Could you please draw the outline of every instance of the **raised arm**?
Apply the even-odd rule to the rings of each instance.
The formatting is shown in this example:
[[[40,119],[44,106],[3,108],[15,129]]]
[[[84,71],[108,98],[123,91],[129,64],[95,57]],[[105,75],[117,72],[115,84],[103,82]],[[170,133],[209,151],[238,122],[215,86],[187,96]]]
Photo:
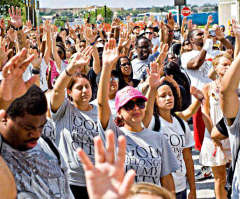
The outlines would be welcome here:
[[[236,41],[235,44],[234,54],[234,58],[236,58],[240,51],[240,28],[239,24],[237,24],[235,20],[232,20],[232,26]]]
[[[0,85],[0,109],[4,109],[6,110],[12,101],[17,98],[23,95],[36,80],[39,76],[33,76],[26,82],[24,82],[22,76],[24,72],[33,59],[34,57],[33,55],[27,58],[26,57],[27,53],[27,49],[23,49],[16,55],[9,60],[5,65],[2,70],[3,79]]]
[[[87,47],[86,50],[85,48],[81,54],[80,52],[75,54],[72,60],[67,67],[64,72],[61,73],[57,80],[51,93],[50,101],[51,103],[51,110],[54,112],[56,112],[62,104],[64,102],[65,94],[65,89],[69,83],[72,77],[79,67],[80,68],[81,68],[90,62],[90,56],[92,52],[92,48],[91,47]]]
[[[93,47],[93,51],[92,55],[93,59],[93,69],[95,73],[95,74],[99,74],[99,73],[101,70],[101,65],[98,51],[96,47],[94,45]]]
[[[49,21],[46,21],[44,25],[44,30],[46,38],[46,47],[44,52],[44,56],[43,57],[46,64],[49,64],[51,55],[51,48],[52,50],[51,43],[51,36],[50,38],[51,27],[49,23]]]
[[[239,102],[236,90],[238,88],[240,77],[240,54],[238,54],[238,55],[232,63],[230,68],[229,69],[225,74],[222,80],[221,85],[221,89],[220,102],[223,114],[228,120],[229,126],[232,123],[230,119],[234,119],[237,115],[239,108]]]
[[[181,112],[176,112],[175,114],[182,119],[186,121],[190,119],[198,110],[201,105],[201,103],[204,99],[204,96],[202,92],[196,88],[192,86],[191,85],[191,90],[190,88],[191,95],[193,95],[197,100],[192,103],[187,109]]]
[[[109,92],[109,85],[111,74],[112,69],[115,65],[117,61],[119,56],[119,52],[117,47],[116,44],[116,40],[112,38],[111,38],[107,44],[105,44],[105,47],[103,53],[103,62],[102,71],[99,84],[97,96],[98,104],[98,116],[103,128],[106,129],[110,118],[111,112],[110,107],[108,102],[109,96],[108,98]]]
[[[56,65],[59,71],[61,71],[61,59],[59,55],[58,54],[56,44],[57,32],[54,32],[53,28],[51,31],[52,50],[52,53],[54,60],[56,63]]]

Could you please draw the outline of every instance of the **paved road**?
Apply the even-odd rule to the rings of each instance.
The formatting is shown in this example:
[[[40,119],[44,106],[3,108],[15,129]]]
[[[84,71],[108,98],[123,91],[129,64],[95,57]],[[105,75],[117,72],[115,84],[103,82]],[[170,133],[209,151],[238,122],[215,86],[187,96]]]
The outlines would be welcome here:
[[[200,182],[196,182],[197,194],[197,199],[215,199],[214,188],[214,182],[213,178],[211,179],[205,180]],[[194,149],[193,150],[193,158],[194,162],[195,172],[196,173],[200,170],[201,166],[199,163],[199,152]]]

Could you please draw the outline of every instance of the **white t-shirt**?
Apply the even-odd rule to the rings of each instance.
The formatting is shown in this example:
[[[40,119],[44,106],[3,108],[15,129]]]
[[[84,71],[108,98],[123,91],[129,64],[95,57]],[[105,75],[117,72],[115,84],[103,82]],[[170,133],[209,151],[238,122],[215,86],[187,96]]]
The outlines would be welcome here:
[[[185,121],[183,121],[185,126],[185,133],[183,130],[180,123],[179,122],[176,118],[177,117],[172,117],[173,121],[172,123],[169,122],[160,117],[159,117],[161,125],[160,133],[162,133],[168,141],[168,142],[177,158],[178,163],[180,167],[177,171],[172,173],[175,185],[175,189],[177,193],[182,191],[186,189],[186,168],[185,163],[183,157],[183,153],[182,153],[184,148],[188,148],[194,146],[194,140],[188,125]],[[149,127],[150,129],[154,129],[155,124],[155,120],[153,116],[151,123],[150,121]]]
[[[117,116],[117,114],[115,106],[115,98],[113,99],[109,99],[108,102],[110,107],[111,113],[113,116],[113,117]],[[98,106],[97,99],[96,99],[91,102],[89,103],[96,105],[94,106]]]
[[[188,69],[187,66],[188,62],[193,58],[199,55],[200,53],[200,51],[196,50],[192,50],[192,51],[184,53],[183,53],[181,57],[182,67],[185,69],[191,80],[191,85],[194,86],[199,89],[202,90],[203,86],[208,83],[212,81],[212,80],[208,78],[208,73],[209,71],[212,67],[212,59],[217,55],[221,53],[221,51],[217,50],[212,50],[212,51],[207,53],[203,65],[197,70]]]

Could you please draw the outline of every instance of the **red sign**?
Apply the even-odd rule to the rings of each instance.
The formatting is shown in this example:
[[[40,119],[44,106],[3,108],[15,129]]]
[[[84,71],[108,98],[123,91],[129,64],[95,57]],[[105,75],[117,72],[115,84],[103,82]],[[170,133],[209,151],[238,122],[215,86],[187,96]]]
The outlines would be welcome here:
[[[188,17],[191,13],[191,9],[190,8],[185,6],[186,7],[182,8],[181,14],[186,17],[187,15]]]

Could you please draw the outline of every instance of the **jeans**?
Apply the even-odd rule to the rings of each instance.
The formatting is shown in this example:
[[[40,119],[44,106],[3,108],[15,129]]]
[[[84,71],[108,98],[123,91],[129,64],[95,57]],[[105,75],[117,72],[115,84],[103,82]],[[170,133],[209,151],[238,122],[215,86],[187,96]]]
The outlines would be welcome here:
[[[186,189],[180,192],[176,193],[176,199],[187,199],[187,190]]]

